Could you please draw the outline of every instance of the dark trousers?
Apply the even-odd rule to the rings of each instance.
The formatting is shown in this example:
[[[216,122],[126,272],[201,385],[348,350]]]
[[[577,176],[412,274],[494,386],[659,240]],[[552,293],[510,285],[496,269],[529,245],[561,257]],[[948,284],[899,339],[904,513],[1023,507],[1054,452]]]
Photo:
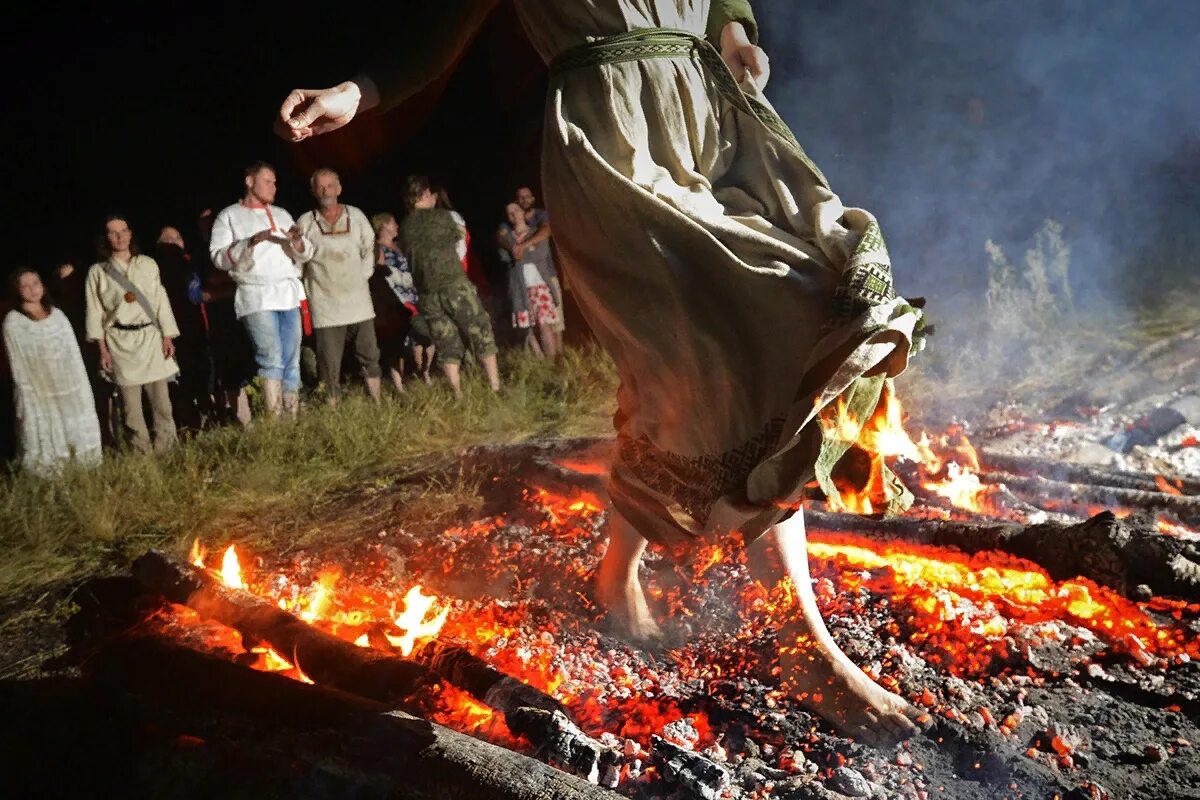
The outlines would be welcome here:
[[[340,392],[340,377],[343,354],[348,341],[352,342],[356,359],[364,375],[369,378],[379,378],[381,374],[379,348],[377,343],[373,318],[360,322],[342,326],[333,326],[313,329],[316,343],[318,375],[330,397],[337,397]]]

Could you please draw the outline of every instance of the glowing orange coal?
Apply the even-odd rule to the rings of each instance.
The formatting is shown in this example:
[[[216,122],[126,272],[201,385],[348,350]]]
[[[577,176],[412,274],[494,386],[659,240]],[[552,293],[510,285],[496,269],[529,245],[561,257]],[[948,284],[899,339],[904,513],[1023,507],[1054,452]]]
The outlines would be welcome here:
[[[815,561],[823,559],[837,567],[844,589],[866,586],[873,594],[890,597],[893,607],[909,609],[910,642],[927,651],[923,657],[961,675],[983,675],[991,671],[993,660],[1008,657],[1007,649],[1018,626],[1038,631],[1038,635],[1054,637],[1064,634],[1052,624],[1061,621],[1090,632],[1114,652],[1124,654],[1145,665],[1200,658],[1200,640],[1175,627],[1158,624],[1139,605],[1106,588],[1082,578],[1058,582],[1030,562],[994,552],[967,556],[952,549],[886,542],[839,534],[810,537],[809,554]]]
[[[1178,481],[1173,483],[1161,475],[1155,475],[1155,484],[1160,491],[1168,494],[1177,495],[1182,495],[1181,482]]]

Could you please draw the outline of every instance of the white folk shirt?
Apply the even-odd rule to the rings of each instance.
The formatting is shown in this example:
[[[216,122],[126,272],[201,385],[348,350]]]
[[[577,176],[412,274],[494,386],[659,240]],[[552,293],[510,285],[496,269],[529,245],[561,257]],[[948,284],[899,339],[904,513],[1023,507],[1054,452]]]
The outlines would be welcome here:
[[[355,206],[343,205],[342,211],[332,224],[318,211],[309,211],[302,215],[298,222],[307,239],[313,243],[314,252],[303,268],[303,283],[309,299],[313,328],[323,328],[349,325],[374,318],[375,314],[368,285],[375,268],[375,233],[365,214]]]
[[[285,239],[287,231],[295,222],[287,211],[277,206],[252,206],[239,202],[222,210],[215,219],[210,242],[210,254],[213,265],[228,272],[237,285],[234,308],[239,319],[256,312],[272,310],[288,310],[297,308],[306,297],[300,278],[301,272],[298,264],[310,259],[314,246],[306,237],[302,241],[302,248],[299,252],[270,238],[251,246],[250,240],[257,232],[269,229],[280,239]]]

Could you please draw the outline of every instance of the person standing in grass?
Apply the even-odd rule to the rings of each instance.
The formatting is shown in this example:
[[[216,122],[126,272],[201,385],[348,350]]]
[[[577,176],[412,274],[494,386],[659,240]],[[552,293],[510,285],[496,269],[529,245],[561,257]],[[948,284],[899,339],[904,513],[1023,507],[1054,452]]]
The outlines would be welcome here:
[[[65,314],[53,305],[37,271],[21,267],[10,276],[9,287],[13,309],[3,319],[3,335],[14,387],[14,402],[17,425],[17,452],[21,465],[36,475],[51,476],[70,460],[89,467],[101,463],[101,435],[90,382],[73,329]]]
[[[461,394],[460,365],[468,344],[481,363],[493,392],[499,392],[501,387],[497,362],[497,349],[490,319],[480,301],[478,293],[463,269],[459,248],[465,237],[465,228],[450,210],[437,208],[437,198],[425,176],[409,176],[406,180],[406,199],[408,213],[400,224],[398,239],[401,251],[410,265],[419,296],[419,313],[425,317],[442,368],[456,396]]]
[[[391,212],[381,212],[372,217],[372,226],[376,235],[376,266],[370,285],[375,312],[376,336],[380,346],[382,367],[386,368],[397,392],[404,393],[403,378],[406,354],[411,346],[416,374],[427,384],[431,383],[429,371],[435,351],[424,318],[419,313],[419,298],[407,261],[394,243],[400,228],[395,217]]]
[[[209,249],[213,266],[228,273],[236,285],[234,309],[252,341],[267,413],[277,417],[285,413],[295,416],[299,408],[300,369],[300,348],[303,331],[301,304],[306,298],[301,279],[301,264],[313,256],[313,247],[288,212],[274,203],[277,189],[276,172],[269,164],[259,161],[248,167],[243,174],[245,193],[241,200],[225,208],[217,216],[212,227]]]
[[[561,336],[558,332],[561,304],[557,291],[558,285],[551,260],[549,241],[544,239],[532,244],[536,229],[528,224],[525,212],[515,201],[506,206],[507,224],[500,229],[501,255],[509,264],[509,284],[513,327],[524,330],[532,350],[540,357],[554,363],[561,352]],[[532,333],[536,327],[536,339]]]
[[[106,219],[105,237],[100,249],[104,260],[93,265],[88,273],[86,285],[86,338],[99,346],[101,369],[112,373],[123,405],[124,426],[134,448],[142,453],[150,451],[151,442],[143,411],[143,392],[149,397],[154,424],[154,449],[161,452],[174,446],[177,436],[167,382],[180,372],[175,359],[174,339],[179,331],[155,260],[139,253],[127,220],[118,214]]]
[[[310,305],[315,340],[319,378],[324,384],[329,404],[336,405],[339,400],[343,354],[350,341],[370,396],[377,401],[381,395],[380,351],[376,338],[374,318],[376,314],[368,284],[375,270],[375,234],[368,219],[359,208],[339,202],[342,189],[338,173],[328,168],[319,168],[311,175],[310,188],[319,208],[301,214],[297,224],[314,247],[313,255],[303,266],[303,281]]]

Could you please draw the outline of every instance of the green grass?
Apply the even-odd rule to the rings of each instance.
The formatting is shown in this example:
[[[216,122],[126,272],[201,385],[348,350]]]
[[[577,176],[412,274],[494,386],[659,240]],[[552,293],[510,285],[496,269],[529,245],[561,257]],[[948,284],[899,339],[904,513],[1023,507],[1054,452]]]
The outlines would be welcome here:
[[[107,455],[100,469],[72,470],[49,481],[18,472],[0,483],[0,604],[40,594],[48,587],[123,567],[129,559],[152,547],[182,547],[195,536],[223,536],[235,529],[242,538],[272,539],[280,531],[302,531],[306,541],[320,533],[302,528],[322,506],[351,494],[362,497],[392,485],[397,478],[450,459],[468,445],[557,436],[602,435],[610,431],[616,377],[610,359],[594,347],[569,348],[556,369],[519,351],[501,355],[504,393],[494,396],[476,373],[466,372],[462,401],[456,401],[442,380],[429,387],[410,381],[406,396],[389,393],[382,404],[351,393],[336,410],[312,401],[296,421],[259,420],[248,430],[232,427],[201,432],[162,457],[125,453]],[[471,485],[425,485],[414,491],[405,516],[436,510],[471,497]]]

